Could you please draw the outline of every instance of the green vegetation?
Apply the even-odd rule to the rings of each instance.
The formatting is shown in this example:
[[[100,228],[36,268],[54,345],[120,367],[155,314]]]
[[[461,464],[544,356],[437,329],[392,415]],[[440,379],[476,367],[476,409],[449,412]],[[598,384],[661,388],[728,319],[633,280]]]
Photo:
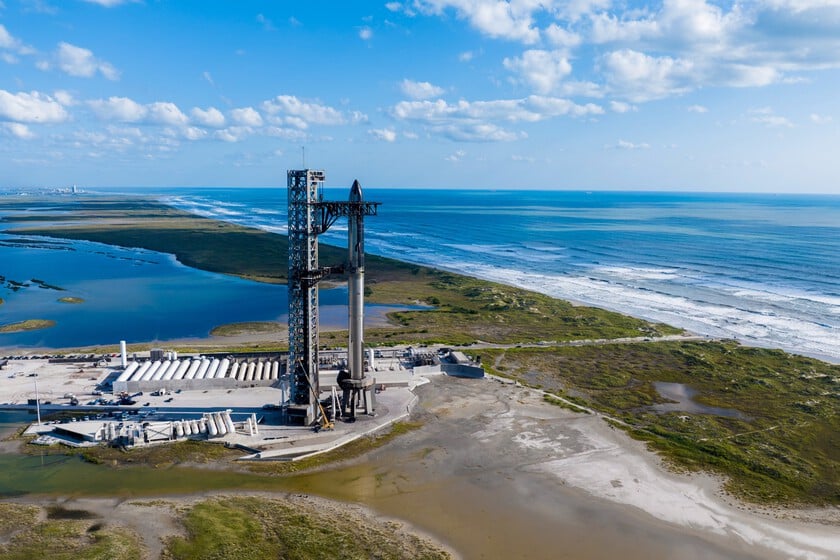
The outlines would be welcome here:
[[[691,470],[710,469],[730,477],[727,488],[739,497],[758,502],[794,502],[840,505],[840,367],[774,350],[743,347],[731,342],[658,343],[549,348],[524,348],[485,351],[494,370],[530,386],[577,396],[587,405],[629,424],[632,436],[647,441],[677,467]],[[679,412],[656,414],[649,406],[667,401],[659,395],[652,384],[657,381],[684,383],[699,391],[695,401],[703,405],[740,410],[743,419]]]
[[[213,336],[234,336],[246,334],[281,333],[288,331],[287,325],[275,322],[241,322],[218,326],[213,328],[209,333]]]
[[[228,462],[243,455],[241,451],[223,446],[188,440],[164,445],[132,448],[131,450],[103,446],[86,448],[81,451],[75,450],[61,451],[66,454],[79,455],[86,461],[96,464],[107,464],[113,466],[123,466],[142,465],[157,468],[166,468],[179,464],[207,464],[213,462]]]
[[[86,301],[82,298],[76,297],[63,297],[58,299],[58,302],[72,304],[80,304]]]
[[[0,325],[0,333],[12,333],[35,330],[53,327],[55,325],[55,321],[51,320],[33,319],[2,325]]]
[[[207,500],[192,507],[186,514],[184,521],[188,536],[171,538],[162,557],[175,560],[280,559],[297,560],[331,558],[366,559],[441,559],[450,558],[449,554],[428,542],[409,534],[400,532],[398,524],[390,523],[348,521],[345,511],[339,517],[337,508],[320,508],[318,502],[311,503],[298,500],[294,502],[247,497],[237,497]],[[362,518],[357,512],[353,517]]]
[[[549,404],[570,410],[573,412],[589,414],[589,411],[585,408],[581,406],[574,404],[567,399],[563,398],[564,399],[558,398],[548,394],[543,395],[543,400]]]
[[[143,557],[139,536],[122,528],[112,528],[84,512],[76,512],[55,508],[48,510],[46,520],[40,521],[40,508],[0,502],[0,514],[4,520],[0,527],[0,557],[11,560],[40,560],[47,557],[53,560],[78,560],[139,559]]]

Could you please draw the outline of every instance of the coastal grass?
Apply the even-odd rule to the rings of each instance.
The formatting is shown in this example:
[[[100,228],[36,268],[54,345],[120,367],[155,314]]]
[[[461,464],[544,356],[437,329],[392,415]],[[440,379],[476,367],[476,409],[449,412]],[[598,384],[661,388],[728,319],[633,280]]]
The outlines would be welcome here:
[[[325,507],[322,502],[289,501],[254,497],[225,497],[203,501],[188,509],[182,519],[188,536],[169,538],[162,557],[173,560],[274,559],[281,558],[291,560],[330,558],[412,559],[429,560],[452,558],[449,554],[435,545],[416,536],[402,531],[399,524],[366,519],[359,513],[333,507]]]
[[[102,520],[90,515],[66,515],[63,511],[50,510],[43,513],[40,507],[0,502],[0,514],[4,518],[0,528],[0,557],[11,560],[40,560],[46,558],[53,560],[101,560],[115,558],[130,560],[139,560],[144,557],[140,539],[136,533],[120,527],[110,527]]]
[[[0,325],[0,334],[5,333],[13,333],[36,330],[48,328],[55,326],[55,321],[51,320],[35,319],[31,319],[18,322]]]
[[[89,447],[82,450],[68,449],[59,452],[68,455],[78,455],[84,460],[93,464],[101,464],[115,467],[144,466],[163,469],[178,465],[205,465],[211,463],[229,463],[242,455],[242,451],[230,448],[220,444],[215,444],[190,440],[186,440],[157,446],[141,446],[129,449],[105,446]]]
[[[618,419],[633,437],[647,442],[678,468],[689,470],[709,469],[728,477],[726,488],[741,499],[762,503],[840,504],[840,366],[775,350],[745,347],[733,342],[658,342],[643,344],[623,344],[553,348],[522,348],[486,350],[490,370],[543,390],[574,396],[586,405]],[[658,394],[652,383],[661,381],[685,384],[699,391],[694,401],[706,406],[738,410],[740,417],[681,412],[655,413],[650,406],[669,401]]]
[[[236,336],[246,334],[287,333],[288,329],[287,325],[276,322],[238,322],[215,327],[209,332],[213,336]]]

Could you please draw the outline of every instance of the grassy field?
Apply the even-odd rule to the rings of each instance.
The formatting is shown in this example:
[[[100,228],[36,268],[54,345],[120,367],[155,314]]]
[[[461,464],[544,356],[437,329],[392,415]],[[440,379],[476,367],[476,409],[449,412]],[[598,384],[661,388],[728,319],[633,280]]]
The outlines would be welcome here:
[[[236,497],[207,500],[192,507],[185,513],[184,524],[189,535],[185,538],[176,537],[170,540],[162,557],[181,560],[276,559],[301,560],[331,558],[392,560],[431,560],[452,558],[448,553],[429,542],[404,532],[397,523],[373,522],[360,513],[350,514],[346,509],[328,508],[317,502],[309,504],[297,500],[294,504],[281,500],[247,497]]]
[[[730,477],[727,488],[738,496],[755,502],[778,503],[840,504],[840,367],[774,350],[744,347],[733,343],[708,342],[700,343],[659,343],[557,348],[521,348],[483,351],[494,372],[567,397],[611,415],[629,424],[632,436],[646,441],[677,467],[691,470],[710,469]],[[681,412],[655,413],[650,406],[669,401],[659,395],[652,383],[659,381],[686,384],[700,392],[694,400],[702,405],[739,410],[741,418]]]
[[[0,515],[4,519],[0,526],[0,557],[10,560],[40,560],[47,558],[54,560],[103,560],[110,559],[141,560],[143,552],[138,535],[122,528],[108,526],[100,519],[94,519],[87,512],[68,510],[56,507],[45,510],[42,518],[42,509],[34,506],[0,503]]]

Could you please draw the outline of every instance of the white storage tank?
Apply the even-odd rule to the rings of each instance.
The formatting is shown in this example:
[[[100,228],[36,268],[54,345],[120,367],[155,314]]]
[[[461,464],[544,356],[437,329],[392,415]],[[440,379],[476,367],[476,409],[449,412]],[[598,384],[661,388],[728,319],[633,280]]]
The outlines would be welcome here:
[[[181,362],[177,360],[172,362],[168,369],[166,370],[161,378],[162,380],[167,381],[172,379],[175,373],[181,366]]]
[[[187,359],[181,361],[179,368],[175,372],[172,377],[173,380],[181,380],[189,368],[191,364],[191,360]]]
[[[186,373],[183,379],[188,380],[193,379],[201,365],[201,360],[196,359],[192,361],[190,367]]]
[[[211,362],[209,367],[205,376],[206,379],[211,379],[215,378],[216,373],[220,364],[220,360],[215,358]]]
[[[260,361],[260,362],[257,363],[255,372],[254,376],[254,380],[258,381],[262,379],[264,367],[264,363]]]
[[[232,434],[236,432],[234,426],[232,419],[230,415],[231,410],[226,410],[222,415],[228,432]]]
[[[256,366],[256,364],[252,362],[248,364],[248,366],[245,378],[246,381],[251,381],[255,378],[254,377]]]
[[[218,379],[225,378],[228,372],[229,367],[230,363],[229,359],[225,358],[221,362],[215,376]]]
[[[224,436],[228,432],[226,424],[220,412],[214,412],[213,415],[216,425],[218,431],[220,436]]]
[[[279,361],[273,361],[272,364],[271,374],[270,378],[271,380],[275,380],[279,378]]]
[[[240,365],[239,362],[233,362],[233,363],[230,369],[230,378],[235,379],[237,379],[237,376]]]
[[[205,376],[210,366],[211,361],[207,359],[203,359],[199,368],[195,375],[195,379],[204,379]]]
[[[139,380],[144,381],[150,380],[157,370],[161,367],[162,363],[161,361],[155,361],[147,371],[143,375]]]
[[[127,367],[120,375],[115,382],[125,382],[129,380],[134,372],[137,371],[140,366],[139,362],[131,362]]]
[[[129,380],[132,381],[139,381],[152,366],[154,362],[147,361],[135,372]]]
[[[212,413],[208,413],[206,416],[209,437],[215,437],[219,434],[214,417]]]
[[[151,376],[150,380],[160,380],[169,367],[170,367],[171,363],[170,361],[166,360],[160,366],[155,372],[153,376]]]

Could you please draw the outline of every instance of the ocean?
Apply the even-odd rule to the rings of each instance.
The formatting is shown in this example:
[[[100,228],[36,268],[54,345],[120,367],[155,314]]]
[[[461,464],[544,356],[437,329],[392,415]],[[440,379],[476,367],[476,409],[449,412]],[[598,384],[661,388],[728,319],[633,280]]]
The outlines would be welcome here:
[[[709,337],[734,338],[753,345],[779,348],[840,363],[840,196],[695,193],[366,189],[366,199],[382,202],[378,216],[366,219],[366,247],[369,252],[484,278],[656,321],[662,321]],[[161,193],[161,200],[194,213],[281,233],[286,231],[285,189],[216,189],[177,189]],[[346,226],[340,222],[321,239],[335,245],[345,245]],[[349,189],[325,188],[325,199],[346,199]]]
[[[365,199],[383,202],[377,216],[366,219],[366,248],[368,252],[484,278],[681,327],[709,337],[735,338],[752,345],[775,347],[840,363],[840,196],[611,192],[392,189],[365,189]],[[286,187],[272,188],[101,189],[105,191],[152,195],[164,202],[197,214],[279,233],[286,233]],[[346,222],[339,221],[321,240],[342,247],[346,244]],[[345,200],[350,187],[324,189],[325,199]],[[168,331],[160,339],[202,335],[208,328],[202,326],[182,335]],[[279,318],[285,310],[272,310],[272,318]],[[193,298],[204,288],[192,287]]]

